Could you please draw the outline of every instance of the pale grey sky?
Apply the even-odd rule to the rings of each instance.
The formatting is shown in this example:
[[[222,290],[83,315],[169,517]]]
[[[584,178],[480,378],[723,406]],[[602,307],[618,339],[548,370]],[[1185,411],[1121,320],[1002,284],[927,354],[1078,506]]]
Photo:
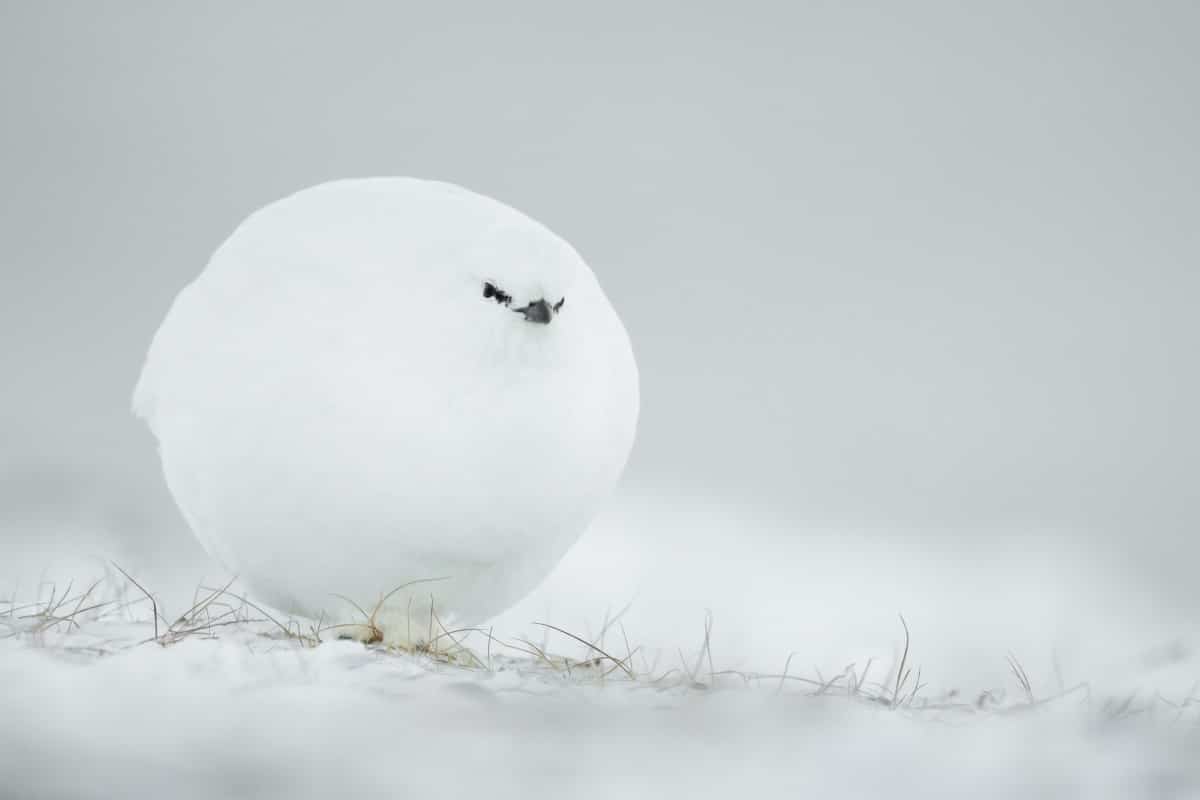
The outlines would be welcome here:
[[[1191,3],[1011,3],[545,4],[76,2],[28,3],[0,0],[0,377],[0,446],[9,471],[5,503],[55,505],[67,494],[92,491],[119,514],[154,517],[165,501],[150,437],[128,416],[128,397],[147,343],[172,298],[244,215],[270,200],[326,178],[402,173],[455,181],[521,208],[572,241],[594,268],[630,329],[640,361],[645,405],[628,484],[703,492],[808,518],[970,527],[1017,522],[1080,529],[1096,547],[1141,550],[1153,571],[1197,554],[1200,382],[1197,378],[1200,218],[1199,4]]]

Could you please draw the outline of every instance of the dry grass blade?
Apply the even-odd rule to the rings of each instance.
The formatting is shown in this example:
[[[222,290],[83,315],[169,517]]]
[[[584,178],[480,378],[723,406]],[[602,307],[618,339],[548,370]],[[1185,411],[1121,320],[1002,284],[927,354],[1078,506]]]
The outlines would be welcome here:
[[[70,628],[80,628],[78,617],[82,614],[112,605],[115,601],[106,601],[84,605],[102,581],[97,580],[82,594],[72,597],[70,591],[73,587],[73,583],[69,583],[66,592],[58,597],[56,589],[52,589],[52,597],[45,605],[39,603],[18,607],[10,603],[7,617],[12,618],[14,609],[21,610],[32,608],[38,609],[35,613],[18,615],[16,619],[36,621],[30,629],[34,632],[41,633],[51,630],[64,623]],[[58,611],[74,601],[74,608],[68,613],[60,615]]]
[[[456,644],[460,641],[454,638],[457,634],[464,633],[477,633],[485,635],[489,635],[490,629],[486,630],[479,627],[464,627],[447,630],[438,617],[437,622],[443,631],[435,636],[426,644],[431,647],[437,642],[444,638],[448,638]]]
[[[861,694],[861,690],[873,665],[874,659],[873,657],[868,659],[861,676],[859,676],[854,685],[854,694]]]
[[[712,617],[711,610],[706,610],[705,614],[704,637],[701,650],[697,657],[697,662],[693,673],[698,674],[702,658],[707,657],[710,678],[709,685],[713,685],[715,678],[711,649],[711,633],[713,621]]]
[[[483,663],[471,650],[463,645],[461,640],[455,638],[454,634],[461,632],[476,632],[480,630],[479,628],[466,628],[450,631],[446,629],[439,616],[434,613],[435,620],[442,633],[436,637],[432,637],[429,644],[431,648],[436,641],[444,636],[449,639],[458,649],[457,651],[449,651],[445,654],[448,658],[459,653],[465,653],[478,668],[485,668]],[[432,651],[437,654],[436,650]]]
[[[440,576],[442,577],[417,579],[399,585],[380,597],[370,613],[352,599],[342,594],[335,593],[331,595],[346,602],[354,608],[363,616],[365,621],[362,625],[344,624],[330,627],[364,627],[368,630],[364,642],[368,644],[378,643],[384,641],[384,633],[377,623],[377,617],[389,599],[405,589],[421,584],[447,580],[452,576]],[[434,638],[433,630],[434,616],[434,596],[430,594],[430,619],[427,634],[427,642],[432,642]],[[412,596],[408,601],[408,641],[412,642],[411,631]]]
[[[910,632],[906,621],[902,614],[898,616],[904,629],[905,639],[904,646],[896,676],[894,689],[892,693],[892,700],[891,704],[892,708],[896,708],[899,703],[902,689],[908,677],[908,673],[906,670],[907,662],[910,646]]]
[[[782,692],[786,681],[789,677],[788,673],[792,660],[797,653],[794,651],[790,653],[785,661],[784,669],[779,677],[779,682],[776,692],[777,694]]]
[[[735,676],[741,679],[744,685],[749,686],[751,685],[755,677],[754,675],[746,673],[742,671],[729,669],[729,670],[716,671],[712,675],[713,678],[718,677],[723,677],[729,675]]]
[[[911,706],[915,700],[918,693],[926,685],[921,682],[922,670],[918,668],[912,692],[909,695],[905,702],[905,706]]]
[[[840,681],[844,679],[848,679],[849,666],[843,672],[833,677],[826,682],[818,670],[817,675],[821,684],[813,696],[820,696],[825,694],[831,689]]]
[[[137,581],[119,565],[115,562],[110,562],[115,569],[116,569],[148,598],[152,605],[152,612],[154,623],[154,640],[157,641],[160,635],[158,626],[159,614],[157,603],[154,597]]]
[[[574,640],[597,653],[615,664],[620,665],[623,672],[633,681],[634,675],[631,669],[620,660],[588,641],[574,634],[550,624],[538,622],[533,622],[532,624],[557,632]]]
[[[1033,704],[1035,700],[1031,682],[1026,671],[1014,654],[1010,652],[1006,657],[1010,670],[1016,678],[1024,694],[1028,704]]]
[[[517,637],[517,641],[527,646],[530,649],[521,648],[514,645],[506,645],[511,648],[535,657],[557,672],[560,668],[546,652],[542,647],[523,637]]]
[[[282,631],[286,637],[296,639],[301,641],[305,641],[305,637],[287,625],[285,625],[264,609],[246,598],[245,596],[230,592],[225,592],[226,595],[237,600],[244,606],[251,608],[259,613],[268,621],[272,623]],[[205,591],[212,591],[206,587]]]
[[[66,618],[68,622],[78,628],[79,626],[76,620],[77,616],[85,611],[100,607],[109,603],[104,603],[96,604],[83,610],[83,604],[92,594],[102,581],[101,579],[97,579],[80,598],[73,611]]]
[[[615,615],[611,616],[606,612],[605,619],[598,635],[594,641],[603,647],[605,638],[608,632],[614,625],[618,625],[628,611],[632,606],[632,599]]]
[[[372,615],[367,613],[362,607],[349,597],[338,593],[331,593],[331,596],[343,600],[359,612],[365,620],[371,620]]]
[[[53,589],[51,599],[42,615],[48,617],[55,617],[58,611],[69,599],[71,590],[73,589],[73,581],[68,581],[67,588],[55,604],[54,600],[54,593]]]
[[[210,591],[207,597],[202,600],[194,601],[193,606],[183,613],[179,617],[173,625],[179,625],[193,619],[208,608],[216,599],[225,595],[228,590],[236,580],[234,576],[223,586],[219,589]],[[197,595],[200,590],[201,587],[197,587]]]

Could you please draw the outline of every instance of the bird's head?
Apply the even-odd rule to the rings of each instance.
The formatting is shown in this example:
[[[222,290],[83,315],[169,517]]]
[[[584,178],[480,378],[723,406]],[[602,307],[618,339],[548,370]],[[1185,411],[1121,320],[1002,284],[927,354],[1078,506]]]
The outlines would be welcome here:
[[[500,314],[513,323],[540,326],[550,325],[567,307],[569,293],[583,267],[582,259],[569,245],[536,223],[527,225],[507,226],[493,228],[471,254],[472,286],[489,313]]]

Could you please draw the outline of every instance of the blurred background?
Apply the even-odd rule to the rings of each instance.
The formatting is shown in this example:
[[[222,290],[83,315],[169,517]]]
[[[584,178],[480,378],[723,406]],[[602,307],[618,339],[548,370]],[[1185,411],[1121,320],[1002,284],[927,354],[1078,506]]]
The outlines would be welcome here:
[[[644,395],[639,439],[619,498],[545,586],[510,615],[515,624],[546,614],[600,616],[633,600],[629,623],[654,643],[701,638],[704,608],[712,609],[727,660],[774,662],[799,647],[816,663],[895,644],[903,611],[947,682],[1004,672],[1003,653],[1020,647],[1034,668],[1074,655],[1081,674],[1118,655],[1138,668],[1188,659],[1196,631],[1200,445],[1197,301],[1200,297],[1200,7],[1193,3],[644,3],[566,4],[0,2],[0,589],[80,555],[111,557],[180,587],[212,567],[191,540],[163,485],[151,436],[129,414],[129,397],[151,336],[177,293],[247,213],[298,188],[341,176],[407,174],[456,182],[522,209],[572,242],[594,268],[633,336]]]

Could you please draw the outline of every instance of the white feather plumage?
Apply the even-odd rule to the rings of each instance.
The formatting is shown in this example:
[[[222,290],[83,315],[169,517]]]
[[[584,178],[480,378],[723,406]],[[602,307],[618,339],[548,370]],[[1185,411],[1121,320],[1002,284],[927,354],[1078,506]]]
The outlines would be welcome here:
[[[217,251],[202,274],[179,295],[153,340],[133,402],[158,438],[166,481],[191,527],[210,553],[268,603],[295,613],[349,622],[359,615],[340,595],[369,610],[398,585],[431,578],[392,595],[375,619],[389,640],[424,639],[429,630],[407,616],[429,617],[430,597],[442,621],[473,625],[502,611],[533,588],[579,537],[620,475],[633,442],[638,410],[638,375],[626,332],[589,268],[570,246],[541,225],[501,203],[449,184],[403,178],[337,181],[301,191],[253,213]],[[540,299],[566,302],[549,324],[531,323],[513,309]],[[487,281],[513,297],[508,307],[482,295]]]

